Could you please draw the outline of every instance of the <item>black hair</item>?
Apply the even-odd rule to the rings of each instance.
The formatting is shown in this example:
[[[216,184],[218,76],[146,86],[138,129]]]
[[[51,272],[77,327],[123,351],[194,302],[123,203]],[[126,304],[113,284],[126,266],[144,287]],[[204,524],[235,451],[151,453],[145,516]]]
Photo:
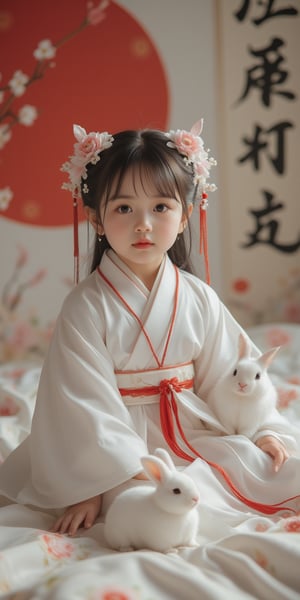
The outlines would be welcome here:
[[[142,182],[146,177],[162,195],[173,197],[177,195],[181,199],[183,214],[188,222],[185,232],[179,235],[172,247],[167,251],[172,262],[180,268],[193,272],[190,256],[191,248],[191,234],[188,211],[188,205],[194,201],[195,191],[192,169],[184,160],[177,150],[167,145],[168,139],[166,134],[157,130],[145,129],[123,131],[113,135],[114,140],[111,147],[106,149],[100,153],[100,160],[95,164],[88,163],[87,168],[87,178],[81,181],[81,193],[84,205],[93,209],[100,224],[100,206],[106,206],[112,190],[117,194],[125,175],[130,168],[138,171]],[[110,245],[104,235],[100,243],[96,235],[90,272],[94,271],[100,263],[103,254]]]

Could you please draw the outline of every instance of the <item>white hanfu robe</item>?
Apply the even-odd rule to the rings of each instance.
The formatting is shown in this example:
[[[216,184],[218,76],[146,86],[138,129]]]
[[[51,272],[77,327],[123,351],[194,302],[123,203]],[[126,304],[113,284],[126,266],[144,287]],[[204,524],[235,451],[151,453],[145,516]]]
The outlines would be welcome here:
[[[260,502],[274,503],[299,493],[300,463],[296,457],[291,457],[275,475],[272,466],[272,459],[253,444],[260,436],[271,433],[280,438],[295,454],[297,445],[288,424],[275,409],[266,422],[260,424],[253,439],[249,440],[243,436],[229,436],[204,403],[206,395],[216,380],[235,359],[240,327],[211,288],[197,278],[177,269],[166,256],[150,291],[111,250],[104,255],[99,267],[73,290],[64,302],[42,371],[30,436],[0,466],[0,493],[16,502],[46,508],[61,508],[112,489],[129,480],[141,471],[140,457],[160,446],[168,447],[163,435],[160,422],[159,393],[151,393],[161,382],[175,378],[180,382],[194,380],[193,385],[175,392],[181,422],[186,438],[204,457],[221,465],[243,493]],[[198,458],[189,469],[209,499],[220,493],[228,500],[231,494],[220,474]],[[141,388],[151,389],[149,394],[127,394],[126,389],[135,390]],[[183,459],[173,456],[178,466],[189,465]]]

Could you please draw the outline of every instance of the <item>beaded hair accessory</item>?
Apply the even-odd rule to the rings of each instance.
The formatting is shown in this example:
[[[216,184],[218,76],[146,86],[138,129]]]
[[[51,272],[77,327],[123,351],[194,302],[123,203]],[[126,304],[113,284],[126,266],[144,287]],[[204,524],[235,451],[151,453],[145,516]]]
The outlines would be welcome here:
[[[204,143],[201,134],[203,126],[203,118],[195,123],[189,132],[184,130],[171,130],[165,134],[169,140],[166,145],[175,149],[183,156],[184,162],[192,168],[195,188],[195,198],[199,199],[200,217],[200,253],[204,254],[206,273],[206,281],[210,284],[210,278],[208,258],[207,229],[206,214],[208,204],[207,199],[207,191],[213,192],[218,188],[213,184],[208,184],[206,180],[210,177],[210,167],[217,164],[214,158],[208,156],[209,151],[204,149]],[[81,185],[87,178],[86,166],[90,163],[95,164],[99,161],[101,152],[112,146],[114,139],[112,135],[107,132],[93,132],[87,133],[85,129],[78,125],[73,125],[73,131],[76,141],[74,145],[74,154],[62,165],[61,170],[68,173],[69,181],[62,184],[62,188],[71,192],[73,197],[73,221],[74,243],[74,281],[78,284],[79,276],[79,252],[78,229],[78,200],[82,198],[81,191]],[[88,185],[84,182],[82,187],[83,193],[88,193]]]
[[[206,278],[207,283],[210,283],[210,274],[208,256],[207,219],[208,196],[207,192],[212,192],[217,189],[215,184],[208,184],[206,180],[210,177],[210,169],[217,164],[216,160],[208,155],[209,150],[204,150],[204,143],[201,135],[203,127],[203,119],[201,119],[194,124],[189,132],[184,130],[172,130],[166,133],[167,137],[171,140],[167,144],[170,148],[175,148],[183,157],[184,162],[192,167],[194,179],[194,184],[196,189],[195,198],[199,200],[200,222],[200,254],[204,255]]]
[[[73,127],[73,132],[77,141],[74,145],[74,154],[68,158],[70,159],[61,166],[61,171],[69,173],[69,182],[62,183],[62,188],[71,192],[73,197],[73,225],[74,247],[73,256],[74,254],[74,282],[77,284],[79,280],[79,249],[78,226],[78,200],[81,199],[81,181],[87,179],[87,172],[86,167],[88,163],[95,164],[100,160],[100,153],[111,146],[114,139],[112,135],[106,132],[93,132],[87,133],[85,129],[80,126],[75,124]],[[88,193],[88,186],[84,182],[83,189],[84,193]]]

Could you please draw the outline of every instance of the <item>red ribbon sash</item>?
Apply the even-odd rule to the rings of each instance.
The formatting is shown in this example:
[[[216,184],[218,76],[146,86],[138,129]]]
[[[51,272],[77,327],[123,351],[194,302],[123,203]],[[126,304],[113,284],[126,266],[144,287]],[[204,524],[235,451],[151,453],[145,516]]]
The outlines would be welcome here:
[[[160,421],[163,434],[166,441],[171,450],[178,456],[192,463],[197,457],[205,461],[208,465],[216,470],[220,473],[235,496],[246,505],[259,512],[270,515],[274,514],[280,511],[285,510],[296,513],[294,509],[284,506],[285,503],[294,500],[300,496],[289,498],[281,502],[272,505],[257,502],[243,495],[232,481],[229,475],[224,468],[202,456],[188,441],[182,428],[179,417],[177,403],[173,392],[179,392],[185,389],[191,389],[193,386],[193,379],[182,381],[175,378],[162,380],[158,386],[148,386],[141,388],[131,388],[127,389],[123,388],[119,390],[122,396],[141,397],[159,394],[160,398]],[[183,444],[192,454],[190,454],[178,444],[176,436],[175,426]]]

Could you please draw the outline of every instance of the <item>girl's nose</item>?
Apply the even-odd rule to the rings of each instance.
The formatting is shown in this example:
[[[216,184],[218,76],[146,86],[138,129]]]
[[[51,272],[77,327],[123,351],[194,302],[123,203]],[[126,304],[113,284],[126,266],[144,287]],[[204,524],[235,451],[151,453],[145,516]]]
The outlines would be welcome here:
[[[152,227],[151,222],[149,216],[145,214],[140,216],[136,223],[135,230],[137,232],[144,232],[152,230]]]

